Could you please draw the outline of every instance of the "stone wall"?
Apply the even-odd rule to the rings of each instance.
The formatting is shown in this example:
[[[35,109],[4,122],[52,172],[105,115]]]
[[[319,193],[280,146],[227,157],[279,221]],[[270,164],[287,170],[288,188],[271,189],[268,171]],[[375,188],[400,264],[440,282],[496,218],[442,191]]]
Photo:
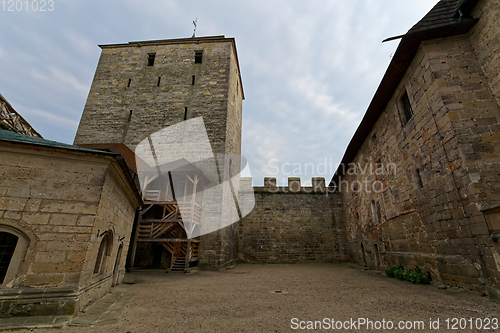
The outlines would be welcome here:
[[[470,41],[476,38],[474,30],[471,34],[423,42],[393,97],[369,134],[339,185],[345,207],[345,218],[351,257],[358,263],[380,268],[399,263],[408,266],[418,265],[431,272],[434,280],[492,294],[498,294],[500,261],[496,260],[498,246],[492,239],[493,230],[489,229],[481,209],[499,201],[498,171],[500,167],[498,158],[500,133],[499,110],[497,102],[488,81]],[[412,118],[406,123],[401,99],[406,90],[414,113]],[[481,17],[479,24],[488,18]]]
[[[479,22],[473,27],[470,33],[470,40],[477,58],[482,67],[491,89],[496,99],[498,104],[500,104],[500,78],[498,65],[500,61],[500,5],[498,1],[484,0],[480,0],[474,9],[473,16],[481,18]]]
[[[325,188],[323,178],[314,181],[314,187],[301,187],[300,178],[289,178],[289,187],[276,187],[276,178],[266,178],[265,187],[254,187],[255,195],[255,209],[240,221],[238,231],[238,258],[243,261],[254,262],[279,263],[293,263],[303,261],[338,262],[348,260],[344,240],[345,236],[343,223],[341,198],[338,193],[333,193],[333,188]]]
[[[170,40],[138,42],[101,46],[102,52],[75,139],[75,144],[124,142],[134,150],[139,143],[150,135],[166,127],[180,123],[185,120],[202,116],[213,154],[241,154],[241,131],[243,91],[234,38],[219,36]],[[202,236],[200,248],[200,265],[218,267],[235,258],[237,235],[233,225],[212,233]],[[218,220],[235,219],[235,211],[224,211],[204,211],[210,218]],[[224,199],[220,207],[230,207],[233,197],[229,187],[220,187],[221,193],[213,194]],[[229,166],[220,166],[221,176],[215,175],[216,180],[227,181],[229,177]],[[196,52],[202,52],[201,64],[195,61]],[[154,65],[148,66],[148,58],[154,53]],[[199,151],[187,152],[179,150],[181,154],[195,154]],[[191,137],[190,141],[199,142]],[[203,146],[196,149],[203,150]],[[189,160],[189,156],[182,156]]]
[[[131,189],[113,158],[86,153],[69,152],[59,153],[46,149],[33,149],[3,143],[0,147],[0,230],[18,235],[27,244],[21,256],[11,259],[14,274],[2,284],[0,295],[0,316],[56,314],[73,314],[88,303],[106,293],[112,284],[120,281],[120,276],[113,280],[115,259],[121,243],[122,249],[119,270],[123,276],[126,255],[137,202]],[[105,231],[112,231],[113,239],[103,274],[93,274],[100,243],[100,236]]]

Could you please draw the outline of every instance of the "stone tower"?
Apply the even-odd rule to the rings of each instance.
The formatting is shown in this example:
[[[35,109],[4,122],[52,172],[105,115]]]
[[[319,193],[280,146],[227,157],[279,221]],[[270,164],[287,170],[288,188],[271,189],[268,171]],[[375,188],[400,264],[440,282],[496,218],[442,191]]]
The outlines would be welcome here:
[[[134,150],[139,143],[150,135],[162,129],[186,120],[202,116],[211,146],[214,154],[241,154],[242,101],[244,97],[236,47],[234,38],[226,38],[222,36],[132,42],[121,44],[101,45],[102,52],[74,142],[75,145],[88,144],[124,143]],[[234,225],[203,236],[200,248],[200,265],[219,266],[235,258],[237,247],[237,235]]]

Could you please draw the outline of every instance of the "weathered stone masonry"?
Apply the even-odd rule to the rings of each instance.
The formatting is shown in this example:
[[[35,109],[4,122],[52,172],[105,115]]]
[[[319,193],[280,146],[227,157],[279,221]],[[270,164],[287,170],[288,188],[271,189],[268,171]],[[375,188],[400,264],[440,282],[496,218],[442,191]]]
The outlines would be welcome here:
[[[65,145],[52,146],[53,142],[33,139],[32,145],[6,142],[3,135],[0,147],[0,231],[16,235],[18,239],[18,244],[0,292],[0,317],[50,315],[71,315],[108,292],[111,286],[122,281],[125,271],[125,262],[136,208],[140,201],[113,155],[66,145],[68,149],[60,148]],[[100,251],[104,237],[106,241],[105,253]],[[23,136],[17,135],[14,140]]]
[[[331,188],[325,188],[324,178],[313,179],[313,187],[301,187],[300,178],[289,178],[289,187],[276,187],[276,178],[266,178],[264,187],[254,187],[255,197],[255,209],[240,221],[238,231],[238,258],[244,261],[274,263],[293,263],[301,261],[309,261],[332,262],[347,261],[347,253],[344,243],[345,234],[342,213],[341,196]],[[245,182],[250,180],[243,178]]]
[[[241,130],[243,90],[234,38],[208,37],[138,42],[125,44],[103,45],[100,59],[75,139],[75,144],[124,143],[134,150],[138,143],[157,131],[185,120],[202,116],[214,154],[241,154]],[[217,267],[236,258],[236,225],[231,225],[219,231],[202,236],[200,248],[200,265],[213,266]],[[221,182],[229,179],[228,168],[221,168]],[[225,203],[232,201],[231,193],[223,193]],[[194,58],[201,54],[200,63]],[[209,212],[213,214],[223,214],[223,212]],[[179,152],[181,158],[183,152]]]
[[[363,167],[370,166],[364,171],[346,172],[342,179],[351,185],[341,188],[350,254],[358,262],[374,268],[399,263],[409,266],[418,265],[431,271],[436,281],[498,295],[500,276],[500,259],[498,242],[494,242],[496,229],[486,224],[485,215],[489,214],[488,207],[496,206],[500,198],[500,190],[498,186],[500,165],[500,109],[498,103],[498,52],[490,53],[490,48],[498,51],[500,27],[496,24],[500,6],[497,1],[479,1],[473,14],[480,22],[467,34],[422,42],[418,51],[387,106],[371,130],[352,162]],[[405,124],[401,98],[407,92],[413,111],[413,117]],[[352,186],[357,181],[370,184],[381,182],[380,191],[359,190]],[[380,165],[386,167],[383,172],[375,172]],[[388,167],[395,164],[395,173]]]

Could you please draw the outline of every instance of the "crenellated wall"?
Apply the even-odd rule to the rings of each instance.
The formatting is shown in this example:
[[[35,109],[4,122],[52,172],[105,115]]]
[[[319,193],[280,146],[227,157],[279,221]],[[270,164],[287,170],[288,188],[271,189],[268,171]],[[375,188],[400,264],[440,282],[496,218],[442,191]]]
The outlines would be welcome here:
[[[284,187],[276,186],[276,178],[265,178],[264,187],[254,187],[255,199],[255,206],[252,212],[240,221],[238,231],[238,258],[242,261],[276,263],[291,263],[303,261],[339,262],[348,260],[344,242],[345,234],[342,216],[342,206],[340,194],[334,192],[334,188],[326,187],[324,178],[313,178],[311,187],[301,187],[300,178],[289,178],[288,186]],[[248,177],[246,181],[252,181]]]

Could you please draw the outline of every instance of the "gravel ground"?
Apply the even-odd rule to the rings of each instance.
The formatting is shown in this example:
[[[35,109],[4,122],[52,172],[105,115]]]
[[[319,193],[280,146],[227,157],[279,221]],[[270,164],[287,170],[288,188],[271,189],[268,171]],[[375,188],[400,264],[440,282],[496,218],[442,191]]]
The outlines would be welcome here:
[[[415,285],[384,276],[380,273],[355,269],[343,264],[326,264],[262,265],[240,264],[234,268],[219,272],[199,271],[189,274],[140,273],[137,278],[138,283],[132,286],[136,293],[119,322],[113,325],[90,327],[65,327],[63,332],[217,332],[281,332],[302,331],[291,327],[314,325],[314,321],[321,321],[323,331],[327,330],[331,320],[348,321],[366,318],[374,322],[375,327],[366,330],[366,325],[351,327],[351,331],[373,331],[385,332],[390,324],[386,323],[386,329],[375,330],[378,321],[392,321],[396,327],[400,321],[423,321],[425,329],[419,331],[470,332],[482,331],[475,328],[471,330],[469,320],[466,329],[447,329],[446,319],[450,317],[450,327],[454,318],[473,319],[474,324],[479,317],[486,324],[485,318],[500,318],[500,303],[494,302],[473,292],[456,289],[441,290],[432,285]],[[439,320],[439,330],[429,330],[429,321]],[[36,332],[56,332],[61,329],[35,329]],[[495,330],[492,321],[487,332],[500,331],[500,326]],[[316,329],[321,328],[316,322]]]

